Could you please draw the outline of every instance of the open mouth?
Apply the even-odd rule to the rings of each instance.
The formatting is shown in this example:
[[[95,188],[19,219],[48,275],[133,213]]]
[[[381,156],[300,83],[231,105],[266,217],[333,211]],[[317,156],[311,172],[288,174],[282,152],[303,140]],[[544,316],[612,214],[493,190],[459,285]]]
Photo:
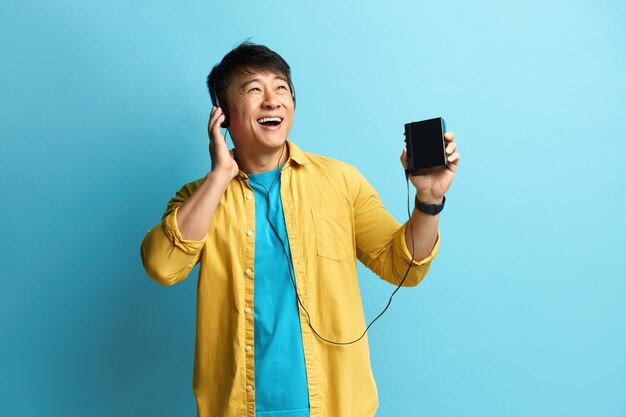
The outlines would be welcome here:
[[[264,126],[279,126],[283,119],[278,117],[264,117],[266,118],[261,118],[257,120],[258,123]]]

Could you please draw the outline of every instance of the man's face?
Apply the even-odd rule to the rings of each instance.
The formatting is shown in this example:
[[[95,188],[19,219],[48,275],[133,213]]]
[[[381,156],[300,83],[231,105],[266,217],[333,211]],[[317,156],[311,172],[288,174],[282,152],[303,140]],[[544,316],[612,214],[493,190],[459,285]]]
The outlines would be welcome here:
[[[294,104],[289,85],[283,74],[270,72],[256,72],[249,74],[239,74],[235,76],[227,88],[226,94],[230,123],[229,130],[238,151],[250,153],[265,152],[281,148],[286,140],[293,122],[294,110]]]

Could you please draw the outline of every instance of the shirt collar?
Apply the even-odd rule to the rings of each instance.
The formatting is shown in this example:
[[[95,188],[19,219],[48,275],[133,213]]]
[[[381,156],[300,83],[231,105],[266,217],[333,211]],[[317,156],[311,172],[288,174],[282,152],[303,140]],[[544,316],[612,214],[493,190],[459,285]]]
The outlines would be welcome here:
[[[287,144],[289,152],[289,160],[293,161],[299,165],[303,165],[308,162],[308,158],[304,152],[296,145],[292,141],[287,141]]]

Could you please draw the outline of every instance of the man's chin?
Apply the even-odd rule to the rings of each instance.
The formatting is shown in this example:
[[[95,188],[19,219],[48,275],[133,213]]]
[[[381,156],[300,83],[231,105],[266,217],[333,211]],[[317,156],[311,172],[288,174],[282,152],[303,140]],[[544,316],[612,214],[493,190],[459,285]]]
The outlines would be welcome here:
[[[287,135],[284,134],[284,132],[273,132],[273,134],[268,134],[266,133],[262,135],[258,135],[255,142],[259,144],[259,146],[268,148],[269,149],[274,149],[283,146],[287,139]]]
[[[241,140],[233,137],[233,142],[237,149],[254,153],[260,153],[273,152],[283,147],[288,139],[285,135],[264,135],[248,139]]]

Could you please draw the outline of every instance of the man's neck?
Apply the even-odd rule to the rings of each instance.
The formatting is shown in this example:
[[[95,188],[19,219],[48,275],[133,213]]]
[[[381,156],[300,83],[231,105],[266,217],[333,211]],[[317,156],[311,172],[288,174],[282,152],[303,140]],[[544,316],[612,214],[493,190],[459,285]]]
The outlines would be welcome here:
[[[274,151],[261,154],[261,153],[250,154],[248,153],[238,152],[235,148],[235,154],[238,165],[242,171],[248,174],[254,174],[266,172],[273,170],[282,165],[288,160],[289,154],[287,143],[285,142],[281,148]]]

